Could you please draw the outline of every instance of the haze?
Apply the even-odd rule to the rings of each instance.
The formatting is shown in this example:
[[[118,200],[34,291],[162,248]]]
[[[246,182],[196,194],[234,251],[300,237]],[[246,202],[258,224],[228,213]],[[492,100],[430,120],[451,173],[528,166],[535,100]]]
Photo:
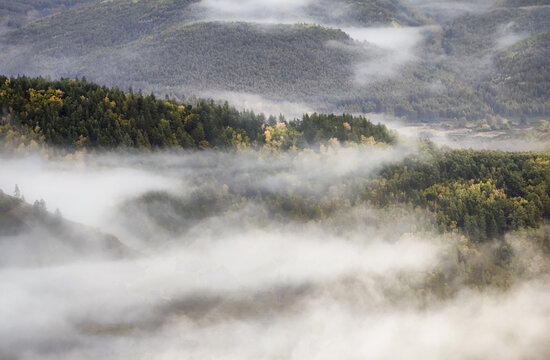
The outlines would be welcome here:
[[[0,344],[4,358],[30,359],[209,358],[392,358],[423,359],[487,357],[514,359],[525,357],[542,358],[550,353],[546,335],[550,332],[548,277],[533,269],[528,277],[518,275],[518,283],[507,292],[495,291],[479,292],[457,285],[456,294],[445,300],[425,298],[417,293],[431,272],[441,266],[451,266],[458,239],[420,230],[424,221],[421,215],[398,211],[392,215],[360,205],[333,214],[323,221],[304,222],[274,218],[267,204],[250,200],[193,220],[175,231],[164,230],[153,214],[179,219],[176,209],[165,206],[153,210],[138,203],[145,193],[168,192],[174,198],[191,199],[214,188],[244,194],[259,191],[302,194],[311,198],[340,197],[351,178],[368,177],[383,164],[398,160],[414,149],[336,148],[319,153],[307,152],[287,155],[206,153],[133,155],[122,158],[117,155],[86,156],[79,160],[45,160],[38,156],[3,161],[0,182],[4,188],[17,179],[23,195],[33,199],[36,193],[74,220],[111,230],[140,253],[128,258],[107,261],[90,259],[78,254],[49,265],[22,263],[2,264],[0,272],[1,309]],[[30,251],[39,259],[41,248],[12,248],[30,232],[17,240],[2,238],[2,246],[13,254]],[[47,180],[55,175],[59,181]]]
[[[0,360],[139,359],[400,359],[407,360],[474,359],[550,359],[550,1],[480,0],[0,0],[0,356]]]

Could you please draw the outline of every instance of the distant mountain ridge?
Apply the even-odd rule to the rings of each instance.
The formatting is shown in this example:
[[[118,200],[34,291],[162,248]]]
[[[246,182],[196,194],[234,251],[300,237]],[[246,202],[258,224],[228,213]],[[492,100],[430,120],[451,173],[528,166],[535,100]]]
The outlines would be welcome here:
[[[212,91],[231,91],[253,93],[280,99],[290,99],[313,104],[322,111],[384,112],[414,120],[458,119],[479,120],[496,115],[509,117],[550,115],[548,90],[550,49],[544,45],[545,32],[550,31],[550,9],[546,1],[530,1],[527,7],[516,1],[502,1],[483,11],[467,11],[457,17],[436,21],[422,7],[414,8],[414,2],[394,0],[349,0],[311,2],[299,9],[310,19],[326,25],[253,23],[242,21],[221,22],[209,20],[197,0],[105,1],[98,3],[90,1],[33,21],[0,37],[5,49],[0,56],[0,73],[8,75],[26,74],[32,76],[83,77],[112,86],[141,88],[179,96]],[[423,41],[415,46],[409,60],[396,67],[394,75],[370,81],[357,81],[357,70],[372,60],[379,66],[392,67],[383,60],[392,53],[375,45],[353,40],[337,28],[356,27],[397,27],[406,30],[409,25],[422,30]],[[515,53],[513,62],[507,61],[515,46],[521,46],[523,50]]]

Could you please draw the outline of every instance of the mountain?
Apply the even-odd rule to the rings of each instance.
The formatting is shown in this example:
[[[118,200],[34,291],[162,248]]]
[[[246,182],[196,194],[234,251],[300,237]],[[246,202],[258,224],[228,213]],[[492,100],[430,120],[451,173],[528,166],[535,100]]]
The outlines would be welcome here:
[[[468,12],[427,29],[424,38],[416,50],[416,60],[403,65],[398,76],[371,85],[366,97],[360,94],[353,99],[347,99],[340,104],[341,108],[365,111],[372,109],[405,117],[411,120],[436,120],[458,118],[483,121],[487,117],[496,116],[513,117],[546,116],[550,114],[547,104],[550,100],[548,71],[550,67],[550,48],[546,42],[550,28],[550,6],[512,6],[507,3],[499,4],[483,12]]]
[[[208,22],[208,16],[197,6],[198,0],[165,0],[139,1],[129,0],[107,1],[79,0],[83,2],[88,2],[87,6],[80,6],[64,11],[59,11],[51,16],[40,18],[17,31],[11,33],[2,39],[8,45],[28,45],[45,54],[54,56],[81,55],[99,47],[111,47],[130,42],[146,36],[155,36],[160,32],[175,25],[180,26],[195,22]],[[382,25],[411,26],[424,25],[428,21],[397,0],[365,0],[359,1],[339,0],[329,2],[325,1],[314,3],[301,10],[305,16],[317,23],[331,23],[362,26]],[[333,11],[334,8],[341,8],[341,11]]]
[[[546,32],[550,30],[550,7],[544,0],[520,4],[516,1],[482,2],[463,1],[451,4],[439,1],[360,0],[317,1],[276,7],[267,3],[239,13],[211,9],[212,2],[192,0],[166,0],[144,1],[119,0],[82,4],[33,21],[0,37],[5,50],[0,55],[0,74],[62,77],[84,77],[111,86],[140,88],[162,95],[184,96],[229,91],[259,94],[270,98],[306,102],[322,112],[382,112],[405,117],[409,120],[435,121],[454,118],[482,122],[489,117],[528,117],[547,116],[549,49],[545,44]],[[376,31],[365,38],[355,35],[364,31]],[[239,7],[229,0],[227,7]]]
[[[178,86],[189,91],[204,89],[256,92],[269,95],[297,94],[301,97],[318,96],[344,90],[353,76],[350,66],[361,53],[345,47],[352,40],[342,31],[318,26],[302,25],[261,25],[245,23],[229,23],[209,22],[171,28],[128,45],[123,51],[130,54],[127,61],[108,72],[102,80],[117,83],[127,82],[146,85],[143,81],[170,86]],[[86,61],[85,69],[94,68],[95,61]],[[131,56],[138,53],[145,56]]]
[[[0,71],[6,74],[50,75],[54,77],[67,76],[82,76],[111,85],[145,87],[149,84],[156,86],[178,86],[189,91],[197,89],[217,89],[258,92],[270,95],[297,94],[303,97],[307,94],[318,95],[344,91],[352,85],[353,63],[366,56],[364,50],[345,45],[352,40],[338,29],[305,25],[265,25],[240,22],[196,22],[201,13],[194,0],[164,1],[136,1],[122,0],[78,7],[38,20],[4,36],[1,40],[6,46]],[[378,0],[374,1],[341,1],[341,5],[328,2],[312,5],[304,11],[320,21],[359,24],[422,24],[423,20],[416,19],[405,6],[395,1]],[[341,12],[325,11],[338,5],[346,11]],[[340,46],[334,42],[343,42],[345,46]]]
[[[161,1],[139,1],[124,0],[120,1],[104,1],[74,8],[67,11],[62,11],[51,16],[39,19],[16,31],[4,36],[5,45],[15,45],[31,47],[43,56],[76,56],[88,54],[92,51],[101,48],[110,48],[136,40],[145,35],[149,35],[185,20],[185,9],[195,0],[181,0],[169,2]]]
[[[342,90],[349,84],[352,73],[350,65],[360,53],[336,44],[350,42],[349,37],[341,31],[318,26],[300,25],[266,25],[243,23],[204,22],[192,23],[193,11],[188,9],[193,1],[160,2],[156,1],[120,1],[103,3],[92,7],[81,7],[39,20],[3,37],[7,50],[3,55],[1,72],[8,74],[50,75],[54,77],[86,77],[93,80],[122,87],[175,86],[188,90],[222,88],[229,90],[259,92],[275,95],[288,93],[304,95],[311,92],[316,95]]]

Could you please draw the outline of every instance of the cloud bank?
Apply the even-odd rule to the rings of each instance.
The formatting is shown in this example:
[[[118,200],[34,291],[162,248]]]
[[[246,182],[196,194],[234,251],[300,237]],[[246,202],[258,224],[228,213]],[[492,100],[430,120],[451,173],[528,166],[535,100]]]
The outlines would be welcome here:
[[[2,160],[1,187],[8,193],[16,180],[26,197],[40,196],[61,209],[65,217],[115,231],[120,240],[140,250],[137,256],[117,258],[85,258],[77,253],[65,253],[73,261],[38,265],[26,262],[23,254],[41,240],[40,229],[17,236],[0,238],[0,245],[10,256],[10,262],[0,255],[0,354],[5,359],[129,359],[222,358],[303,359],[364,358],[381,359],[546,358],[550,353],[546,338],[550,328],[549,279],[541,269],[532,271],[507,292],[498,289],[479,291],[454,282],[448,285],[456,290],[447,298],[432,297],[428,286],[437,272],[460,268],[455,249],[460,245],[455,235],[443,236],[432,231],[421,212],[410,209],[374,209],[361,202],[352,203],[363,185],[381,166],[403,158],[413,148],[353,148],[329,147],[317,152],[278,154],[246,152],[221,154],[212,152],[133,155],[89,155],[80,159],[44,159],[37,157]],[[339,210],[309,221],[281,215],[270,201],[283,200],[280,210],[285,211],[285,202],[311,201],[338,204]],[[173,220],[188,226],[162,229]],[[526,253],[524,261],[527,265],[535,257]],[[48,251],[39,247],[35,252]]]

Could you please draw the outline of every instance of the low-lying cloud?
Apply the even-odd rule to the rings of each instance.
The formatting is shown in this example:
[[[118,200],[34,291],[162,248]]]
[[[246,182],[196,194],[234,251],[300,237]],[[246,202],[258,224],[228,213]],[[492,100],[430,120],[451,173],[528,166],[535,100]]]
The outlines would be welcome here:
[[[289,100],[273,99],[258,94],[224,91],[209,91],[207,92],[198,92],[196,95],[202,98],[211,98],[218,101],[227,101],[232,106],[241,111],[252,111],[256,113],[282,115],[287,119],[300,119],[305,113],[309,114],[316,111],[316,105],[293,101]]]
[[[379,49],[374,49],[376,55],[371,58],[359,63],[355,65],[355,80],[357,84],[364,85],[376,81],[382,80],[396,76],[399,72],[402,66],[418,58],[416,52],[418,45],[423,39],[423,32],[426,28],[418,27],[405,27],[393,28],[389,27],[365,28],[343,28],[344,31],[349,34],[352,39],[362,42],[367,47],[374,45]]]
[[[455,289],[448,298],[435,298],[429,291],[434,274],[463,267],[456,258],[457,236],[433,233],[421,211],[404,208],[376,209],[358,200],[362,188],[382,165],[403,159],[413,148],[349,147],[332,146],[321,150],[282,154],[259,152],[218,153],[214,152],[116,155],[88,155],[82,158],[46,159],[38,157],[2,159],[1,188],[9,193],[15,181],[29,200],[40,197],[61,209],[65,217],[115,232],[121,241],[140,250],[132,256],[88,258],[78,253],[64,252],[61,261],[33,265],[24,252],[45,253],[49,250],[32,244],[43,240],[40,227],[19,236],[1,238],[0,245],[10,258],[0,256],[0,353],[3,358],[29,359],[222,358],[233,359],[254,358],[323,359],[364,357],[382,359],[544,358],[550,353],[545,337],[550,330],[549,279],[538,270],[506,292],[499,290],[473,290],[450,278],[448,286]],[[336,205],[337,210],[307,221],[297,216],[281,217],[269,201],[281,201],[280,211],[288,211],[286,203],[314,202]],[[190,225],[168,231],[161,226],[171,219]],[[134,232],[141,227],[149,227],[149,236]],[[154,208],[153,200],[166,206]]]

